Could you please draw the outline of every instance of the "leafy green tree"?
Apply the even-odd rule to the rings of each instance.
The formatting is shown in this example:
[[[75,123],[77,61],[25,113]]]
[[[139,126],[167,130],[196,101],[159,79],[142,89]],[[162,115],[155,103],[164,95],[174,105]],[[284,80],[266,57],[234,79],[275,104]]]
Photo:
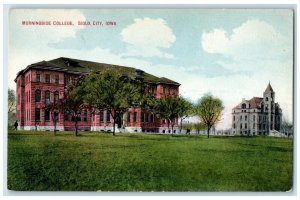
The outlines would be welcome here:
[[[180,119],[180,128],[179,132],[181,133],[182,128],[183,120],[192,115],[193,115],[194,111],[194,106],[190,100],[189,102],[189,100],[182,97],[179,97],[178,102],[179,100],[178,105],[179,103],[178,112],[179,110],[178,115]]]
[[[174,126],[180,114],[183,115],[184,111],[183,106],[182,106],[184,101],[181,97],[175,96],[167,96],[159,98],[155,100],[154,101],[154,106],[152,106],[152,109],[154,113],[158,114],[160,118],[168,120],[167,121],[168,125],[168,129],[169,129],[171,125],[172,136],[173,134],[173,132]]]
[[[75,135],[78,136],[78,121],[79,113],[80,113],[82,109],[87,107],[84,103],[85,90],[84,89],[82,82],[82,78],[80,78],[70,82],[66,87],[65,92],[64,98],[61,101],[59,107],[65,111],[66,111],[70,112],[75,122],[74,127],[75,125]],[[52,108],[56,109],[55,106]]]
[[[185,130],[186,130],[186,134],[191,134],[189,133],[193,130],[194,126],[193,128],[193,123],[183,123],[182,125],[182,129]]]
[[[8,91],[8,125],[10,128],[13,124],[16,116],[16,97],[15,92],[14,90],[9,88]]]
[[[209,138],[210,128],[214,126],[220,121],[221,113],[223,109],[222,101],[218,98],[211,95],[207,94],[200,99],[196,106],[196,113],[204,124],[206,125],[207,129],[208,138]]]
[[[84,86],[86,93],[84,97],[87,104],[100,110],[105,110],[109,111],[113,119],[113,135],[115,135],[115,127],[117,117],[122,118],[123,114],[127,111],[129,107],[134,106],[138,106],[142,103],[140,101],[143,91],[141,88],[141,83],[127,76],[121,76],[113,71],[107,70],[100,73],[92,73],[88,75],[84,78]]]
[[[193,124],[194,129],[195,129],[197,134],[199,134],[201,130],[205,130],[206,129],[206,125],[202,122],[197,122]]]
[[[59,110],[63,110],[64,109],[63,100],[59,99],[60,100],[55,100],[57,101],[47,103],[45,106],[46,109],[50,109],[49,110],[51,114],[52,121],[54,122],[54,136],[56,135],[57,129],[56,131],[58,118],[59,112]],[[77,137],[77,132],[76,135]]]

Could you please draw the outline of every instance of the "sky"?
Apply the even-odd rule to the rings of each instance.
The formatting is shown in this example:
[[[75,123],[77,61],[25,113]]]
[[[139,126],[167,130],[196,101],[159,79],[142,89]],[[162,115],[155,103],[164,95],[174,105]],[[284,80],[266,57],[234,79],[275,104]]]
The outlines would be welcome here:
[[[61,57],[67,57],[104,63],[116,64],[141,69],[159,77],[166,77],[180,83],[180,95],[196,102],[205,94],[210,94],[221,99],[224,105],[222,116],[217,128],[224,129],[231,127],[231,114],[232,108],[241,102],[242,98],[249,99],[255,96],[262,97],[269,81],[275,92],[275,101],[279,103],[283,111],[283,117],[292,122],[293,105],[293,11],[288,9],[69,9],[65,10],[45,9],[11,9],[9,16],[9,42],[8,55],[9,87],[15,89],[14,79],[18,71],[30,64],[44,60],[49,60]],[[28,20],[59,22],[72,21],[73,26],[56,25],[42,26],[22,25],[22,21],[30,21]],[[89,25],[91,26],[78,25],[78,21],[102,22],[103,26]],[[116,25],[106,25],[106,22],[112,22]]]

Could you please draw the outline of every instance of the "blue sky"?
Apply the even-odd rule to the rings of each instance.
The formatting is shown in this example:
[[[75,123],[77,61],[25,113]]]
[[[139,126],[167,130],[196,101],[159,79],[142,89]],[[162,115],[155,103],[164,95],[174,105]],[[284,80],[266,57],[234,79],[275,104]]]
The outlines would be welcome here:
[[[231,109],[244,98],[249,99],[255,96],[261,96],[269,81],[276,93],[276,99],[281,105],[285,118],[292,121],[293,53],[293,11],[286,9],[167,9],[162,10],[154,9],[142,9],[136,10],[128,9],[118,10],[114,9],[56,10],[21,10],[15,9],[10,11],[9,34],[9,87],[15,88],[13,81],[17,72],[29,64],[43,60],[48,60],[63,56],[68,57],[99,62],[117,64],[139,68],[158,76],[168,77],[182,84],[180,88],[181,95],[195,101],[206,93],[210,93],[222,99],[225,107],[219,128],[229,128],[231,123]],[[42,20],[73,21],[75,25],[70,27],[64,26],[22,26],[20,22],[24,20]],[[117,26],[78,26],[76,21],[115,21]]]

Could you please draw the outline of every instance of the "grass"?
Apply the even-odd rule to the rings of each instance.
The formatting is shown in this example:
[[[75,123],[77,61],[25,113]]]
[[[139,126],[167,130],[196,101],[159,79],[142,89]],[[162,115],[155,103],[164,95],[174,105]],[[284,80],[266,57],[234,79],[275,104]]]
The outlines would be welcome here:
[[[204,136],[181,136],[134,134],[116,134],[115,138],[111,134],[91,132],[81,132],[81,136],[75,137],[73,132],[58,132],[58,136],[53,136],[53,132],[9,132],[8,139],[8,189],[19,191],[145,191],[286,191],[292,189],[292,165],[292,140],[285,138],[259,137],[212,137],[208,139]]]

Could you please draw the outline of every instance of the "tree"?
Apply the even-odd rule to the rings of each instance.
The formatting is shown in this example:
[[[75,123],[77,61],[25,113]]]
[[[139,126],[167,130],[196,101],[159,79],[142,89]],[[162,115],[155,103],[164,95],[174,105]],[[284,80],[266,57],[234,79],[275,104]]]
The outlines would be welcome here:
[[[128,108],[140,104],[141,91],[141,87],[139,82],[127,76],[121,76],[111,70],[107,70],[100,73],[92,73],[88,75],[84,78],[84,86],[86,93],[84,97],[86,103],[92,107],[94,107],[100,110],[104,110],[109,111],[113,119],[113,135],[115,135],[115,126],[117,117],[121,118]]]
[[[193,126],[196,131],[197,135],[198,133],[198,136],[201,130],[205,130],[206,129],[206,125],[202,122],[196,122],[198,123],[194,123]]]
[[[191,130],[192,132],[193,127],[193,123],[183,123],[182,125],[182,129],[186,130],[186,134],[190,134]]]
[[[54,137],[56,134],[56,130],[58,118],[59,110],[63,110],[64,106],[63,105],[63,101],[61,100],[55,100],[54,102],[50,102],[45,105],[45,108],[50,110],[52,121],[54,122]],[[77,137],[77,132],[76,135]]]
[[[208,94],[201,98],[196,106],[196,113],[200,118],[202,122],[206,125],[207,129],[208,138],[209,138],[210,128],[214,126],[220,121],[221,113],[223,109],[222,101],[218,98]]]
[[[291,133],[292,135],[292,132],[293,124],[285,118],[283,118],[282,121],[281,125],[281,129],[284,134],[288,136],[290,136]]]
[[[8,123],[9,127],[13,125],[16,115],[16,97],[15,92],[14,90],[9,88],[8,91]]]
[[[194,108],[193,104],[189,100],[182,97],[179,97],[179,102],[178,115],[180,119],[180,128],[179,132],[181,133],[182,128],[183,120],[190,116],[194,113]]]
[[[175,96],[166,96],[164,97],[159,98],[155,100],[154,101],[154,106],[152,106],[152,109],[154,113],[158,114],[160,118],[166,119],[168,124],[168,130],[170,126],[171,125],[172,136],[173,134],[173,130],[176,120],[177,118],[178,120],[179,115],[184,113],[183,103],[184,100],[182,98]]]
[[[82,82],[82,78],[78,78],[80,79],[73,80],[68,84],[65,90],[65,94],[63,99],[60,101],[60,105],[59,107],[65,111],[67,111],[71,113],[72,115],[72,120],[73,118],[75,122],[74,127],[75,125],[75,135],[78,136],[78,117],[79,113],[82,109],[86,107],[85,103],[84,105],[84,101],[85,91]]]
[[[15,111],[16,101],[16,97],[15,92],[14,90],[9,88],[8,91],[8,113],[11,113]]]

